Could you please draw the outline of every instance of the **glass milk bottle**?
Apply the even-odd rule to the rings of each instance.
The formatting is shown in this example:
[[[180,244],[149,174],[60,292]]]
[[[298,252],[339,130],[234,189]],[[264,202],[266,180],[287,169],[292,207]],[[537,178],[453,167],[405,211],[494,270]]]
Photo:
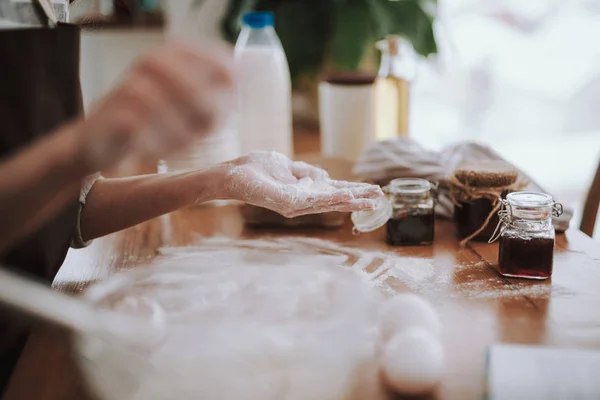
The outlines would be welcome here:
[[[382,56],[376,84],[375,119],[375,135],[377,140],[385,140],[408,135],[409,131],[410,87],[410,81],[414,78],[416,68],[414,56],[411,44],[405,40],[395,36],[391,36],[376,43],[376,47],[381,51]]]
[[[273,26],[274,22],[274,14],[267,12],[253,12],[243,15],[243,27],[235,47],[235,56],[239,88],[238,119],[242,154],[255,150],[277,151],[291,157],[293,152],[292,133],[291,84],[289,69],[283,48]]]

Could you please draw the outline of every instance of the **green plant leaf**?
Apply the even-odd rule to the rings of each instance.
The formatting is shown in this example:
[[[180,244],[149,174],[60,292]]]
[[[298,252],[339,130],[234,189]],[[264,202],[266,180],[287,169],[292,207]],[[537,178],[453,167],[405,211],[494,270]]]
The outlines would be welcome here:
[[[296,81],[300,74],[315,74],[321,71],[327,49],[327,40],[331,35],[332,1],[321,1],[313,3],[309,6],[302,0],[232,0],[222,22],[222,26],[225,37],[231,42],[235,42],[240,30],[240,21],[244,13],[251,11],[272,11],[275,15],[275,28],[280,39],[288,60],[292,80]]]
[[[389,14],[386,9],[381,0],[366,0],[366,4],[368,8],[372,26],[372,32],[376,40],[383,38],[391,32],[391,24],[392,22]]]
[[[339,2],[335,8],[333,36],[331,40],[330,49],[332,57],[332,61],[335,67],[346,70],[355,70],[360,66],[365,50],[372,42],[374,38],[372,20],[370,19],[371,11],[368,6],[367,2],[360,0],[347,0],[345,3]]]
[[[330,2],[326,1],[315,3],[310,7],[306,7],[305,0],[295,0],[281,1],[269,0],[270,3],[279,3],[276,7],[259,2],[258,9],[270,9],[275,11],[275,28],[283,46],[290,67],[290,71],[293,81],[301,74],[317,74],[322,68],[328,44],[326,38],[330,37],[331,31],[332,6]]]
[[[433,17],[421,7],[420,1],[414,0],[401,0],[399,1],[384,1],[385,6],[389,14],[391,23],[389,34],[395,34],[404,36],[411,41],[416,51],[422,55],[427,56],[438,51],[433,30]]]
[[[222,31],[225,39],[233,43],[237,38],[239,34],[241,25],[241,19],[244,14],[254,9],[258,0],[229,0],[229,5],[221,23]]]
[[[302,74],[313,74],[320,71],[326,58],[330,58],[334,67],[345,70],[354,70],[359,67],[368,48],[377,40],[391,34],[402,35],[411,41],[416,51],[425,56],[436,52],[437,48],[433,31],[433,20],[438,0],[238,0],[229,0],[228,10],[222,22],[223,31],[226,38],[234,43],[239,33],[241,16],[245,13],[254,10],[269,10],[275,13],[277,31],[287,56],[293,80]]]

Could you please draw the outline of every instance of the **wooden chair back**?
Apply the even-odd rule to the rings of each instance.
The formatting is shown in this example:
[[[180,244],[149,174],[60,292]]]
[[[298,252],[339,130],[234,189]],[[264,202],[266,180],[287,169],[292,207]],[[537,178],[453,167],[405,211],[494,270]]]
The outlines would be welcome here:
[[[579,229],[592,238],[594,229],[600,205],[600,161],[596,172],[589,190],[584,206],[580,228]]]

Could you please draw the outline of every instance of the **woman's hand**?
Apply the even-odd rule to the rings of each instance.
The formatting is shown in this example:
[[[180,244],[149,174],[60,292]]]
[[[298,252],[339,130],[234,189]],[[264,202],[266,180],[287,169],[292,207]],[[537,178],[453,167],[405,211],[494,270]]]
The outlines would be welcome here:
[[[90,171],[107,168],[130,153],[141,158],[157,159],[181,148],[192,140],[212,133],[218,129],[224,121],[234,102],[233,87],[233,58],[229,48],[217,43],[203,44],[171,43],[142,57],[131,70],[123,82],[104,98],[92,112],[87,120],[83,120],[76,124],[82,150]]]
[[[274,152],[253,152],[249,154],[219,166],[225,175],[217,191],[219,198],[238,200],[275,211],[286,217],[293,217],[301,215],[334,211],[348,212],[374,209],[374,199],[384,195],[378,186],[366,184],[332,180],[325,171],[302,162],[293,162],[282,154]]]
[[[325,171],[302,162],[293,162],[281,154],[273,152],[255,152],[234,160],[206,169],[114,179],[106,179],[98,181],[88,196],[81,218],[81,229],[84,240],[88,240],[111,233],[192,204],[222,199],[238,200],[275,211],[287,217],[332,211],[342,211],[346,212],[371,209],[375,198],[384,195],[378,186],[332,180]]]

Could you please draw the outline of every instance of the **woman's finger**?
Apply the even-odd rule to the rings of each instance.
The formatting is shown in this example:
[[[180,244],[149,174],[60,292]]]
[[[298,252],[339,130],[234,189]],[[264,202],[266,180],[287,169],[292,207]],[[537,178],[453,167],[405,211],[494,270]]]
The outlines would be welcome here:
[[[189,132],[196,135],[210,133],[218,124],[218,120],[222,119],[221,113],[223,109],[229,110],[233,100],[233,90],[231,72],[228,68],[208,60],[211,58],[198,53],[196,57],[191,56],[194,50],[184,44],[178,43],[169,45],[142,60],[134,71],[148,76],[159,84],[163,90],[163,95],[167,97],[178,109],[182,118],[187,122]]]
[[[289,209],[289,212],[311,208],[316,210],[323,209],[335,204],[342,203],[354,200],[353,194],[347,190],[336,190],[333,192],[323,192],[317,193],[305,190],[296,186],[288,185],[286,189],[281,192],[279,196],[282,206]]]
[[[367,187],[361,187],[351,188],[345,189],[350,191],[356,199],[364,198],[368,198],[373,199],[382,197],[383,193],[381,189],[377,186],[369,186]]]
[[[374,186],[378,187],[377,185],[373,185],[368,183],[360,182],[350,182],[352,181],[337,180],[331,179],[327,181],[330,185],[340,189],[343,188],[365,187],[369,187]]]
[[[295,216],[331,212],[344,212],[367,211],[373,210],[375,206],[375,201],[368,199],[358,199],[356,200],[352,200],[345,202],[332,205],[317,207],[310,207],[293,212],[289,217],[297,217]]]
[[[179,111],[168,100],[161,92],[161,90],[154,81],[147,79],[139,79],[132,89],[137,92],[138,101],[128,101],[129,107],[134,107],[137,105],[144,109],[140,109],[143,126],[139,127],[144,130],[135,136],[135,143],[136,149],[141,155],[152,157],[165,156],[189,142],[190,136],[185,123],[179,116]]]
[[[313,166],[305,162],[299,161],[292,163],[292,174],[297,178],[310,178],[316,181],[325,180],[329,180],[329,176],[328,172],[323,169]]]
[[[347,202],[337,204],[330,207],[330,211],[348,212],[361,211],[371,211],[375,208],[376,204],[375,200],[367,199],[358,199]]]
[[[212,84],[219,86],[223,85],[229,87],[234,85],[235,67],[233,50],[230,44],[214,40],[208,41],[199,41],[195,40],[176,43],[173,47],[183,55],[192,68],[197,68],[198,64],[206,66],[210,74],[204,77],[197,75],[198,78],[208,78]]]

